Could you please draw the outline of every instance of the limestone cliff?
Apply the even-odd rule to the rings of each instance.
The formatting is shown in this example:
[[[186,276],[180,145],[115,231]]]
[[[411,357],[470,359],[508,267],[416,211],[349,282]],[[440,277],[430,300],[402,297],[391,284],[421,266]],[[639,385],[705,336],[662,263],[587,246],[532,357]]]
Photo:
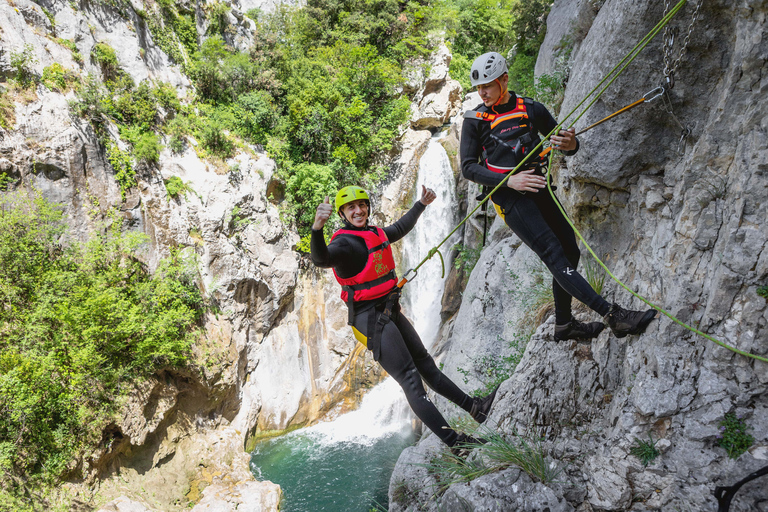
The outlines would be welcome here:
[[[64,207],[70,241],[84,241],[115,210],[127,229],[145,233],[150,240],[140,255],[151,271],[173,248],[196,258],[198,283],[214,307],[204,320],[204,334],[193,348],[195,363],[186,371],[166,371],[134,386],[119,417],[108,427],[99,446],[78,461],[71,480],[60,493],[62,502],[83,511],[104,505],[104,510],[172,510],[194,506],[194,510],[230,510],[239,505],[273,511],[279,506],[280,488],[268,482],[255,482],[249,471],[246,450],[257,437],[302,426],[355,407],[365,390],[382,378],[381,370],[350,334],[332,272],[316,270],[293,249],[299,238],[282,223],[274,193],[279,187],[275,164],[260,147],[244,145],[227,161],[202,159],[193,140],[178,153],[164,148],[155,164],[136,163],[137,185],[122,191],[105,145],[89,123],[71,114],[72,90],[62,92],[40,84],[24,92],[10,87],[8,125],[0,128],[0,172],[10,178],[9,189],[35,190]],[[55,62],[79,81],[102,70],[91,54],[99,42],[114,49],[118,67],[137,83],[151,79],[171,84],[184,102],[194,94],[189,78],[166,52],[173,49],[152,24],[155,2],[82,2],[3,0],[0,4],[0,78],[14,77],[13,57],[26,50],[30,72],[40,78]],[[412,112],[413,129],[403,128],[388,187],[376,200],[376,222],[388,222],[410,205],[418,162],[430,133],[417,128],[439,126],[458,110],[458,85],[446,77],[450,54],[443,45],[430,66],[416,64],[408,92],[416,97]],[[254,23],[241,13],[252,8],[270,9],[279,2],[251,1],[227,4],[226,44],[247,50]],[[193,15],[198,40],[205,38],[210,21],[201,14],[212,5],[182,3]],[[172,178],[183,183],[187,192],[172,197],[165,186]],[[106,132],[124,150],[117,127],[107,122]]]
[[[558,194],[589,243],[621,280],[654,303],[730,345],[765,357],[768,353],[768,307],[756,290],[768,280],[766,148],[766,53],[766,2],[703,2],[673,87],[662,99],[644,105],[581,136],[581,151],[558,166],[556,181]],[[550,463],[564,470],[546,486],[513,467],[435,493],[439,481],[423,467],[442,449],[433,435],[402,454],[390,485],[390,510],[718,510],[713,488],[732,484],[768,463],[768,365],[727,351],[661,317],[643,335],[618,339],[606,331],[591,343],[554,342],[552,317],[535,330],[513,375],[502,384],[489,424],[501,432],[540,437]],[[469,279],[458,312],[446,325],[439,356],[448,374],[460,382],[468,371],[469,385],[480,386],[488,356],[514,356],[527,301],[542,275],[536,256],[498,222]],[[561,112],[568,112],[664,14],[664,2],[609,0],[605,2],[555,2],[549,17],[547,39],[542,47],[536,72],[551,74],[555,65],[566,65],[570,71]],[[663,49],[660,35],[576,126],[577,130],[632,102],[663,82]],[[742,418],[754,440],[748,451],[731,460],[718,442],[727,413]],[[732,503],[731,511],[764,510],[768,503],[764,478],[743,486]],[[671,55],[678,56],[697,2],[690,2],[670,24],[677,33]],[[646,467],[629,450],[650,435],[661,455]],[[644,306],[608,278],[602,295],[626,306]],[[557,62],[551,53],[564,46],[573,49],[569,59]],[[589,312],[579,312],[580,319],[598,320]],[[459,414],[441,400],[437,400],[452,415]]]

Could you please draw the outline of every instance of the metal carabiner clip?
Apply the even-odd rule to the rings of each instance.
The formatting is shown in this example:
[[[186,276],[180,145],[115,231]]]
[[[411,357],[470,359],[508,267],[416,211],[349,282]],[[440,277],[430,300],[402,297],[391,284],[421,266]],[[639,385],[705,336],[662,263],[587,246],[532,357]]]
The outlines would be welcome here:
[[[409,269],[403,275],[397,285],[400,289],[401,288],[408,282],[416,278],[418,273],[417,271],[413,269]],[[413,276],[409,277],[408,278],[409,273],[413,273]]]
[[[646,93],[643,98],[644,102],[650,102],[662,96],[665,91],[664,87],[659,86]]]

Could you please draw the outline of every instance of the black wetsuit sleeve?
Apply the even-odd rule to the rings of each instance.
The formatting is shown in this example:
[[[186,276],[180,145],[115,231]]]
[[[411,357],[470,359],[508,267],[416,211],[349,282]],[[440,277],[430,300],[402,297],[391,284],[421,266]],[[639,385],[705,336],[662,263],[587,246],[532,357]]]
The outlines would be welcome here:
[[[311,232],[310,245],[310,257],[314,265],[323,268],[329,268],[333,266],[333,261],[324,237],[324,233],[322,229],[317,230],[313,229]]]
[[[491,171],[478,162],[483,150],[482,143],[479,131],[479,122],[470,119],[466,119],[463,124],[460,147],[460,153],[462,173],[466,179],[479,184],[494,187],[506,179],[506,175]]]
[[[534,128],[543,136],[545,136],[557,126],[557,122],[543,104],[537,102],[533,102]],[[579,149],[580,145],[578,139],[576,139],[576,149],[569,151],[562,151],[563,154],[567,156],[573,156]]]
[[[404,237],[415,225],[419,217],[424,211],[426,207],[421,201],[417,201],[410,210],[397,221],[391,225],[384,228],[382,228],[391,244]]]
[[[323,230],[312,230],[310,241],[310,258],[315,265],[322,268],[333,268],[340,277],[349,278],[361,272],[365,266],[368,257],[368,253],[366,245],[362,238],[342,235],[334,239],[330,244],[326,245]]]

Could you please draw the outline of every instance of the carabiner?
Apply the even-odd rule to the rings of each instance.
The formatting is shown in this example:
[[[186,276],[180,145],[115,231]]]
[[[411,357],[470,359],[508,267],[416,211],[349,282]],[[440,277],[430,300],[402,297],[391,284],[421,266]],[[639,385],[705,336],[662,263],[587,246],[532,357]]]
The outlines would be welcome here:
[[[644,102],[650,102],[662,96],[665,91],[664,87],[659,86],[646,93],[643,98]],[[653,96],[650,99],[649,96]]]
[[[397,285],[400,289],[401,288],[408,282],[416,278],[418,273],[417,270],[412,269],[408,269],[405,273],[401,278]],[[409,278],[408,279],[408,274],[410,273],[413,272],[413,276]]]

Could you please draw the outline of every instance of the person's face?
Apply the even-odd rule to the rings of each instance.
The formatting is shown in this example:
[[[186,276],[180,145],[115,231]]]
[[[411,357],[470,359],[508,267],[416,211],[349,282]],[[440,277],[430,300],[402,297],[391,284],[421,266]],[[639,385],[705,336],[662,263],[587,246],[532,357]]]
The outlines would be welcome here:
[[[369,213],[367,202],[361,199],[350,202],[342,206],[340,212],[349,223],[356,227],[360,228],[366,225]]]
[[[506,93],[506,88],[508,80],[508,75],[504,74],[502,77],[487,84],[481,84],[476,87],[481,99],[486,107],[491,107],[497,102],[502,95]]]

